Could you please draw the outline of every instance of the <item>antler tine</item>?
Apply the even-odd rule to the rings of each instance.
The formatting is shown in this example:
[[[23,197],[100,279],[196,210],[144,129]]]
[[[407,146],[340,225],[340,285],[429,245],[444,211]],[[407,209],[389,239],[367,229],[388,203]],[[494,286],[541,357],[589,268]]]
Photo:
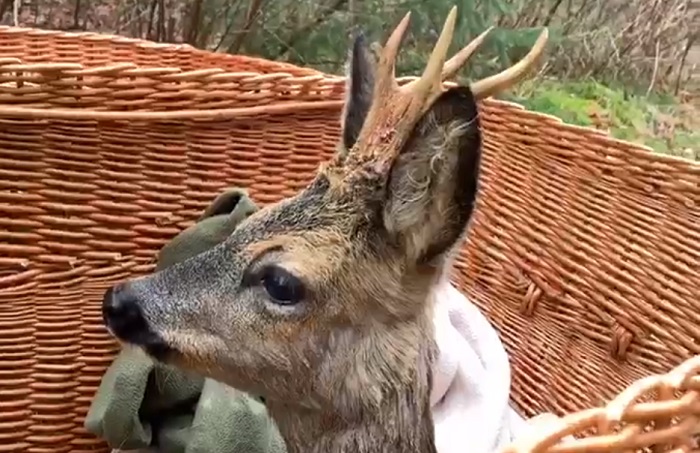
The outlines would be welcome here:
[[[341,161],[345,171],[350,171],[358,165],[364,165],[373,161],[372,172],[383,172],[388,168],[422,116],[446,89],[443,85],[444,80],[453,77],[483,42],[492,28],[486,30],[446,62],[446,55],[455,30],[458,8],[454,5],[449,12],[442,30],[421,77],[400,87],[395,76],[396,60],[401,43],[409,25],[410,11],[406,14],[388,38],[385,45],[378,49],[378,63],[375,67],[375,81],[372,100],[359,133],[346,160]],[[507,70],[472,84],[471,89],[476,99],[482,99],[519,81],[543,51],[548,36],[546,28],[526,57]]]
[[[387,41],[385,45],[381,50],[379,64],[377,70],[377,90],[380,92],[390,89],[396,89],[398,85],[395,78],[395,65],[400,45],[405,34],[410,21],[411,12],[409,11],[393,31]]]
[[[457,7],[453,5],[446,19],[441,33],[421,77],[417,80],[405,85],[402,89],[406,91],[410,91],[416,94],[425,96],[426,100],[430,101],[430,97],[436,97],[442,90],[442,80],[441,76],[448,49],[452,39],[455,27],[457,14]]]
[[[443,81],[450,79],[455,76],[458,71],[464,66],[471,56],[482,44],[488,34],[493,29],[493,25],[474,39],[444,64],[441,77]]]
[[[483,99],[504,90],[520,81],[531,67],[535,64],[537,60],[543,52],[548,38],[548,31],[545,27],[532,48],[525,57],[509,68],[499,73],[473,83],[470,88],[476,99]]]

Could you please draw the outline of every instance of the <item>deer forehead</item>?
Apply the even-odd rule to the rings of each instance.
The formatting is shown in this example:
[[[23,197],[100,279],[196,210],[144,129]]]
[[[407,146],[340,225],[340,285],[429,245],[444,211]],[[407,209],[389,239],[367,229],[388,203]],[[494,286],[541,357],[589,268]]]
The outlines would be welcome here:
[[[296,230],[273,235],[261,240],[256,240],[247,244],[244,252],[252,261],[273,250],[277,252],[277,260],[286,269],[299,276],[304,276],[306,281],[316,286],[321,286],[347,262],[352,252],[353,244],[350,237],[334,227],[309,230]]]
[[[316,182],[296,196],[259,210],[243,221],[227,241],[229,250],[235,251],[244,261],[252,261],[274,250],[286,268],[291,271],[297,271],[301,274],[331,272],[343,263],[347,264],[350,255],[363,255],[357,251],[365,247],[372,220],[372,208],[366,200],[352,192],[329,190],[328,181],[323,177],[319,177]]]

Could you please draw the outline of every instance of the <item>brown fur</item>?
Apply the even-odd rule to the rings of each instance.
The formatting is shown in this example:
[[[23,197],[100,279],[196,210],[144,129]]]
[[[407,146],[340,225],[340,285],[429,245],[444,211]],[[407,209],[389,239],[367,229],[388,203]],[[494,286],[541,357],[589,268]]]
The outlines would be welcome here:
[[[470,217],[476,193],[481,142],[476,103],[468,87],[450,89],[424,114],[388,167],[370,159],[349,168],[346,164],[370,107],[374,67],[361,39],[353,48],[348,98],[343,118],[343,137],[337,160],[323,167],[307,188],[294,197],[250,215],[221,245],[166,270],[117,286],[105,296],[105,321],[121,340],[139,345],[157,359],[208,375],[238,389],[263,396],[291,452],[435,453],[433,426],[430,410],[431,366],[435,356],[431,291],[446,272],[450,251],[458,244]],[[293,306],[281,306],[273,301],[256,276],[259,269],[274,262],[302,280],[307,290],[305,299]]]

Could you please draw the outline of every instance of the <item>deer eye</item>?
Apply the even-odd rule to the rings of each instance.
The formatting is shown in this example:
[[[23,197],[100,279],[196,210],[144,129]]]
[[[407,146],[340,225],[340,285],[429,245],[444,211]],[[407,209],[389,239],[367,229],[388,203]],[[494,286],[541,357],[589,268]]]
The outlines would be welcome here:
[[[305,292],[305,286],[301,280],[283,268],[275,265],[268,265],[261,272],[261,284],[265,289],[273,301],[281,305],[293,305],[298,303],[304,298]]]

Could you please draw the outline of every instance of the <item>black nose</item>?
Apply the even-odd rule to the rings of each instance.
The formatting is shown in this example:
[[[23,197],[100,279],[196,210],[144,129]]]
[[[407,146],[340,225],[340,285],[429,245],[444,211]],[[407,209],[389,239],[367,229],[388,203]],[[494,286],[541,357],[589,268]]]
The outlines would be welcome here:
[[[141,347],[156,359],[163,359],[172,350],[159,334],[152,329],[143,313],[140,300],[128,283],[121,283],[108,289],[102,301],[102,316],[105,324],[114,335],[122,341]]]
[[[106,325],[116,337],[123,341],[133,343],[137,343],[140,337],[149,331],[149,327],[141,309],[137,298],[129,289],[128,285],[118,284],[108,289],[104,295],[103,304],[103,318]]]

